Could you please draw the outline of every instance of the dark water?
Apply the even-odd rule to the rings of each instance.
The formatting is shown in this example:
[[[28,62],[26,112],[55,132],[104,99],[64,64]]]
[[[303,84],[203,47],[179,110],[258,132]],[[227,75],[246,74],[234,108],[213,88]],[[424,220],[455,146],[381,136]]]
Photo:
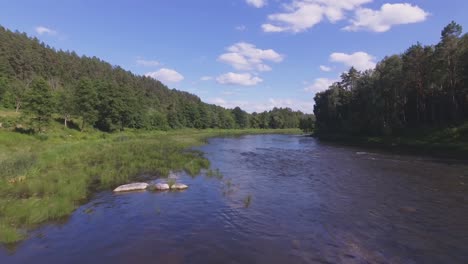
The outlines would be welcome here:
[[[211,161],[213,168],[219,168],[225,178],[219,179],[202,176],[192,178],[182,174],[179,180],[191,186],[187,191],[159,193],[143,192],[116,195],[110,192],[99,193],[92,201],[78,209],[65,223],[47,225],[32,233],[31,238],[14,248],[0,249],[0,263],[266,263],[468,263],[468,163],[413,156],[373,153],[361,149],[320,143],[311,138],[297,136],[267,135],[214,139],[201,149]]]

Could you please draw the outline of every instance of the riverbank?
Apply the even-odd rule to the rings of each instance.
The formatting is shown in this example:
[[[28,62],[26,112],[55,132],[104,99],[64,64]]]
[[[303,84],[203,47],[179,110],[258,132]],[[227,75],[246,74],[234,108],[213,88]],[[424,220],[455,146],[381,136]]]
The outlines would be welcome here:
[[[148,132],[132,131],[110,134],[95,131],[84,133],[70,129],[37,135],[28,135],[7,131],[0,131],[0,243],[12,243],[25,239],[29,228],[46,221],[59,219],[72,213],[76,208],[87,200],[92,193],[101,190],[110,189],[120,184],[126,183],[144,173],[150,173],[156,177],[166,177],[171,170],[179,171],[183,170],[192,175],[198,174],[201,170],[209,167],[209,161],[203,158],[202,154],[188,149],[205,143],[208,137],[235,136],[250,134],[297,134],[301,132],[297,129],[277,130],[178,130],[166,132],[160,131]]]
[[[327,142],[335,142],[340,144],[356,146],[361,146],[373,148],[379,148],[391,151],[410,153],[431,155],[439,157],[452,158],[464,158],[468,157],[468,123],[462,126],[451,128],[439,129],[419,130],[407,131],[399,136],[388,136],[374,137],[360,136],[341,134],[313,134],[314,137]]]

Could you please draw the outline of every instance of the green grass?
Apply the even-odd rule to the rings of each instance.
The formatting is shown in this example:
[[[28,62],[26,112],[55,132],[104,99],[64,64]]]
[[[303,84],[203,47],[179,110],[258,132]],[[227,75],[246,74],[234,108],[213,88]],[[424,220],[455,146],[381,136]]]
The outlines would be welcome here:
[[[299,130],[192,130],[188,129],[165,132],[160,131],[146,132],[131,130],[122,133],[110,134],[93,131],[83,133],[70,129],[65,129],[57,123],[51,126],[43,136],[19,134],[5,129],[0,129],[0,242],[11,243],[19,241],[27,237],[27,230],[43,222],[62,218],[70,214],[88,199],[93,192],[112,189],[118,185],[129,182],[142,173],[150,173],[157,177],[165,177],[172,171],[185,171],[192,175],[198,175],[202,169],[208,169],[210,164],[199,152],[187,150],[191,147],[204,144],[208,138],[222,136],[236,136],[248,134],[282,133],[286,134],[299,133]]]

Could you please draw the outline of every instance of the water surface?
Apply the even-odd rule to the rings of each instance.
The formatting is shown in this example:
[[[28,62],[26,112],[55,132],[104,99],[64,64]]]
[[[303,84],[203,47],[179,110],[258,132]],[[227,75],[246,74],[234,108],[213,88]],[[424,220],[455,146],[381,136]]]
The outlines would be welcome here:
[[[147,192],[116,194],[109,192],[99,193],[88,203],[79,208],[71,217],[62,223],[49,224],[31,233],[31,238],[12,248],[0,248],[0,263],[255,263],[468,263],[468,165],[462,161],[441,160],[435,158],[378,153],[361,148],[337,146],[319,142],[309,137],[281,135],[261,135],[236,138],[217,138],[200,148],[211,162],[213,168],[219,168],[223,178],[199,176],[194,178],[181,174],[179,180],[191,186],[187,191],[157,193]]]

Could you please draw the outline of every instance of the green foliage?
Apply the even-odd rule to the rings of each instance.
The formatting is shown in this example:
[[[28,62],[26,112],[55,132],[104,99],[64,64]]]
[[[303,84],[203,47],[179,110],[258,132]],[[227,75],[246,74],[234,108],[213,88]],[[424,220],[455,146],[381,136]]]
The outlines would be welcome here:
[[[151,111],[144,116],[144,128],[148,129],[149,130],[163,130],[165,131],[169,129],[169,125],[167,117],[163,114],[157,111]]]
[[[306,133],[312,133],[315,127],[315,116],[313,115],[305,115],[300,119],[299,124],[299,128]]]
[[[99,104],[98,95],[96,91],[95,87],[92,82],[88,79],[82,79],[79,83],[74,92],[74,104],[77,115],[81,116],[82,120],[81,130],[83,130],[86,124],[93,126],[98,119],[98,112],[97,108]]]
[[[180,130],[168,132],[140,132],[132,131],[113,134],[105,134],[98,132],[81,133],[70,129],[61,129],[53,134],[48,134],[48,139],[43,141],[35,137],[0,130],[0,145],[5,149],[0,154],[0,241],[9,243],[25,238],[23,231],[31,225],[54,219],[58,219],[69,214],[94,191],[113,188],[121,184],[127,183],[140,174],[152,173],[155,177],[168,175],[170,171],[184,171],[195,176],[203,169],[209,169],[209,161],[205,159],[197,152],[187,151],[189,147],[204,144],[206,137],[236,135],[251,133],[297,133],[297,130]],[[217,170],[213,173],[213,177],[222,178],[221,173]]]
[[[55,98],[57,107],[57,111],[62,117],[64,121],[64,125],[66,129],[68,126],[68,122],[69,122],[76,111],[74,103],[74,100],[73,95],[70,90],[66,89],[61,90],[55,93]]]
[[[25,113],[31,114],[35,116],[34,120],[37,125],[37,128],[40,130],[47,126],[50,121],[55,108],[55,102],[50,88],[46,81],[42,78],[34,79],[31,85],[31,89],[27,93],[25,97]]]
[[[418,43],[412,46],[402,54],[386,57],[372,70],[360,72],[352,68],[341,76],[341,80],[333,85],[327,90],[316,94],[314,112],[316,119],[316,134],[323,135],[334,133],[338,133],[354,135],[386,136],[403,134],[406,130],[436,127],[445,127],[456,126],[468,120],[468,35],[461,36],[462,32],[461,26],[453,22],[442,30],[440,42],[434,46],[423,46]]]
[[[236,123],[236,126],[240,128],[247,128],[249,125],[248,114],[239,107],[235,107],[232,111],[233,115],[234,115],[234,119]]]
[[[285,108],[259,114],[252,115],[237,107],[232,110],[204,103],[195,95],[173,89],[169,89],[160,82],[148,77],[135,75],[117,66],[113,66],[95,57],[79,56],[73,52],[57,51],[33,38],[29,38],[26,34],[14,33],[0,26],[0,86],[0,102],[2,106],[20,111],[25,103],[25,99],[36,76],[42,78],[53,92],[55,104],[53,113],[59,115],[66,128],[71,120],[80,123],[81,130],[95,128],[108,132],[120,131],[129,128],[139,128],[159,130],[190,128],[202,129],[215,128],[231,129],[258,128],[298,128],[301,113]]]

